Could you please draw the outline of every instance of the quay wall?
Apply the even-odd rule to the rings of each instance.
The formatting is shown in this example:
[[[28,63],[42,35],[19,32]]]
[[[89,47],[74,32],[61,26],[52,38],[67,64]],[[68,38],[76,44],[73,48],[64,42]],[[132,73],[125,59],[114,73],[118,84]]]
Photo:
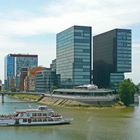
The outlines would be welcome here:
[[[110,107],[112,106],[117,102],[113,100],[107,101],[103,101],[90,99],[88,100],[81,99],[83,100],[79,99],[74,99],[66,97],[65,98],[63,97],[51,96],[47,95],[49,96],[46,95],[40,102],[41,103],[49,105],[60,106],[66,106],[71,107],[69,106],[81,107],[79,106],[87,107],[91,107],[93,106],[100,107],[104,106],[102,107]]]
[[[83,99],[78,99],[70,97],[65,96],[61,97],[63,96],[51,96],[50,94],[48,94],[37,96],[33,95],[35,96],[29,95],[13,95],[12,97],[27,101],[36,102],[43,104],[54,106],[72,107],[111,107],[115,105],[118,101],[114,100],[98,100],[100,99],[96,100],[94,98],[94,100],[89,98],[88,100],[81,98]]]

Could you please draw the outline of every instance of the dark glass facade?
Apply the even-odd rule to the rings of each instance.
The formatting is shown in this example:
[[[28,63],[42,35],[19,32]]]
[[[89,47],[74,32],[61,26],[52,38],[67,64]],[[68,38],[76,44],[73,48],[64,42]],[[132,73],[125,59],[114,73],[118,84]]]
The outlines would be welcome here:
[[[91,27],[83,26],[72,26],[72,27],[65,30],[57,34],[56,44],[57,46],[57,52],[56,57],[57,55],[56,62],[56,68],[57,74],[60,74],[61,80],[61,85],[64,86],[72,86],[84,84],[89,84],[91,81],[90,74],[91,76]]]
[[[94,75],[93,80],[94,84],[96,84],[100,87],[107,87],[114,86],[116,87],[124,78],[124,73],[127,72],[131,72],[131,30],[125,29],[115,29],[98,35],[93,37],[93,77]]]

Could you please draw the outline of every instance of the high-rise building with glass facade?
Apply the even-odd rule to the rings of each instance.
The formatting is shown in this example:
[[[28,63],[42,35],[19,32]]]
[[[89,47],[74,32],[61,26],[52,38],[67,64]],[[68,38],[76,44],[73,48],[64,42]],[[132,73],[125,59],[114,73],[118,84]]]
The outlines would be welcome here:
[[[91,27],[85,26],[73,26],[57,34],[56,45],[56,70],[57,74],[60,74],[61,84],[61,86],[66,87],[72,87],[76,85],[86,84],[90,84],[91,82],[91,38],[92,34]]]
[[[5,58],[5,87],[9,89],[10,87],[10,89],[14,87],[19,88],[20,81],[19,80],[20,72],[22,68],[30,68],[37,67],[38,65],[38,55],[22,54],[8,54]]]
[[[124,80],[124,73],[127,72],[131,72],[131,30],[127,29],[115,29],[110,31],[94,36],[93,39],[93,78],[94,84],[96,84],[100,87],[117,87],[119,83],[123,80]]]
[[[60,79],[58,74],[57,76],[55,71],[54,71],[50,68],[45,68],[44,70],[37,73],[35,77],[35,91],[38,92],[52,92],[52,91],[55,87],[59,87],[59,83],[60,83],[59,79]]]

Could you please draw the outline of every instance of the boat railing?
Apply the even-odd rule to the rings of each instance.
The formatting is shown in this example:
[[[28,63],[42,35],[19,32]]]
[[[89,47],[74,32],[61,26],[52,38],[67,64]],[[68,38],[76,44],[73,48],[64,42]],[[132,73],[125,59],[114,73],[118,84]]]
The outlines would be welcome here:
[[[0,115],[0,119],[3,119],[1,120],[6,119],[14,119],[16,117],[15,114],[10,114],[8,115]]]

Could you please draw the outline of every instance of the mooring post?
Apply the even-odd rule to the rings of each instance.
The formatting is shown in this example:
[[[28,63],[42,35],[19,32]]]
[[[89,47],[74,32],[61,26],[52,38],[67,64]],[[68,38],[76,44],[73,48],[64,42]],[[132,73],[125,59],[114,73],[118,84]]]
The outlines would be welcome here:
[[[2,103],[4,103],[4,93],[2,93]]]

